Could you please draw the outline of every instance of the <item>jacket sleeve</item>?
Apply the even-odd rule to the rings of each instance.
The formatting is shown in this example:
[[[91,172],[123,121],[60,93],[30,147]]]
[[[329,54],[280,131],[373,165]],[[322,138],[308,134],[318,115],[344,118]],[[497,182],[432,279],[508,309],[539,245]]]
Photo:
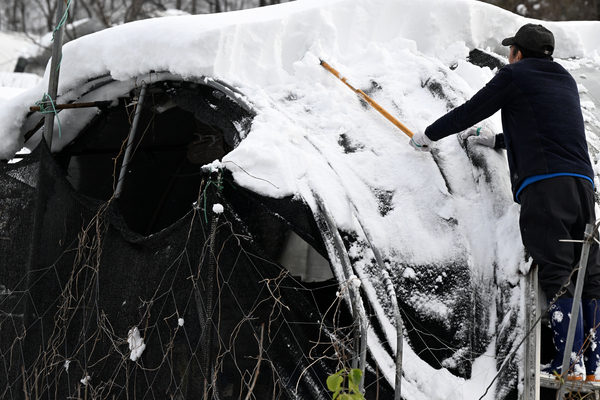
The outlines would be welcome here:
[[[506,145],[504,135],[503,133],[498,133],[500,134],[496,134],[495,141],[494,149],[506,149]]]
[[[491,116],[503,107],[507,103],[517,90],[513,84],[512,75],[512,69],[504,67],[480,90],[469,100],[460,106],[455,108],[437,120],[425,129],[425,135],[431,140],[436,141],[447,136],[460,132]]]

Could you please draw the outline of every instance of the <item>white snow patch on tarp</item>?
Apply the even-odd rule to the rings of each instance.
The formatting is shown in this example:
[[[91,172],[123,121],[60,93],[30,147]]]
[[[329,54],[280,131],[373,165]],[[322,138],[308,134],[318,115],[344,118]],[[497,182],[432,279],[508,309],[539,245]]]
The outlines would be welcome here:
[[[137,327],[133,327],[128,333],[127,341],[129,345],[129,350],[131,351],[130,356],[130,360],[135,362],[140,358],[146,347],[143,339],[140,335],[139,329]]]

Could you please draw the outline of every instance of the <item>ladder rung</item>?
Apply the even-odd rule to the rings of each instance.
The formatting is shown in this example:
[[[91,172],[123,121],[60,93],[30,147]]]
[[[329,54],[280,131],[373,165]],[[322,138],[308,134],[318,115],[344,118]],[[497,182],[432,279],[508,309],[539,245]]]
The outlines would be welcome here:
[[[600,382],[580,381],[566,381],[565,386],[569,392],[573,392],[590,393],[600,391]],[[540,373],[540,386],[542,387],[559,390],[559,381],[555,377],[550,375],[551,374]]]

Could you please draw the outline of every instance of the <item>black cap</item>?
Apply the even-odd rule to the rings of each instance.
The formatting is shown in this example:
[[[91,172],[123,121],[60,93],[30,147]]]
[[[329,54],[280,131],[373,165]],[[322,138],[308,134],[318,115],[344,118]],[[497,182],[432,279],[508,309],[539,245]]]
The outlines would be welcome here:
[[[526,24],[518,30],[514,37],[507,38],[502,41],[502,45],[507,46],[515,44],[533,52],[548,55],[552,55],[554,48],[554,37],[551,31],[550,31],[541,25],[531,24]]]

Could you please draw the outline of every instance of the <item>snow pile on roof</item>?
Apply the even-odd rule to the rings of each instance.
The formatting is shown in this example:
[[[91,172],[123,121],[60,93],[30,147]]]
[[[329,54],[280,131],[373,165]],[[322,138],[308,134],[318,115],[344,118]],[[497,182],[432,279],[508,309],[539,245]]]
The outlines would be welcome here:
[[[454,135],[437,142],[433,153],[417,153],[407,143],[409,138],[371,108],[364,106],[352,91],[319,65],[319,59],[324,59],[412,130],[421,131],[450,108],[461,104],[492,77],[495,71],[466,62],[471,50],[478,49],[504,57],[508,50],[499,43],[530,20],[475,0],[301,0],[277,6],[213,15],[171,17],[141,21],[101,31],[71,42],[64,46],[59,93],[63,93],[95,77],[108,74],[117,80],[127,80],[161,70],[185,77],[214,77],[238,88],[257,111],[251,130],[244,142],[221,161],[233,172],[236,183],[271,197],[294,195],[305,200],[314,210],[318,200],[328,207],[341,231],[357,233],[357,244],[352,255],[366,291],[385,305],[369,266],[373,255],[361,242],[368,240],[381,252],[395,274],[393,280],[415,290],[398,293],[416,310],[446,325],[461,324],[461,301],[475,292],[484,325],[458,328],[457,336],[465,333],[460,329],[479,329],[483,347],[466,379],[450,374],[462,361],[452,358],[443,361],[444,369],[432,369],[405,345],[403,397],[409,399],[449,399],[480,398],[496,373],[497,337],[507,322],[496,317],[521,319],[521,273],[528,269],[518,230],[518,206],[512,203],[505,154],[487,149],[465,149]],[[600,65],[600,22],[543,22],[555,34],[556,55],[567,69],[597,71]],[[47,89],[48,71],[40,85],[5,103],[0,110],[0,158],[10,158],[24,143],[18,132],[29,106],[41,99]],[[591,144],[597,142],[598,117],[592,100],[585,106]],[[391,359],[371,348],[390,382],[395,378]],[[498,114],[482,123],[498,133],[501,129]],[[456,292],[439,292],[441,286],[456,288]],[[383,328],[393,337],[391,323]],[[58,141],[54,152],[67,143]],[[496,303],[505,308],[496,314]],[[492,389],[485,398],[495,398]],[[518,326],[510,331],[519,336]]]
[[[467,49],[480,48],[506,54],[499,42],[529,20],[487,4],[471,0],[444,1],[440,0],[407,0],[399,1],[333,0],[328,2],[303,0],[277,6],[210,15],[168,17],[141,21],[116,27],[83,37],[64,46],[59,94],[94,77],[107,74],[120,81],[154,71],[166,71],[186,77],[205,76],[223,79],[242,88],[258,86],[268,92],[270,88],[276,90],[283,85],[294,85],[306,78],[317,85],[323,74],[303,76],[301,69],[309,50],[316,56],[334,62],[342,74],[349,73],[359,67],[372,77],[396,68],[400,61],[413,75],[417,72],[404,58],[394,59],[394,54],[403,51],[449,66],[465,56]],[[549,22],[545,24],[555,33],[557,43],[556,58],[585,57],[600,63],[600,38],[598,24],[594,22]],[[18,119],[12,124],[0,127],[0,158],[7,158],[20,149],[20,140],[15,137],[14,130],[23,120]],[[13,103],[0,114],[0,119],[7,115],[24,115],[24,105],[30,105],[41,98],[47,87],[48,70],[46,76],[38,88]],[[421,118],[417,126],[406,124],[413,129],[419,129],[432,119]],[[413,108],[421,108],[417,102]]]

